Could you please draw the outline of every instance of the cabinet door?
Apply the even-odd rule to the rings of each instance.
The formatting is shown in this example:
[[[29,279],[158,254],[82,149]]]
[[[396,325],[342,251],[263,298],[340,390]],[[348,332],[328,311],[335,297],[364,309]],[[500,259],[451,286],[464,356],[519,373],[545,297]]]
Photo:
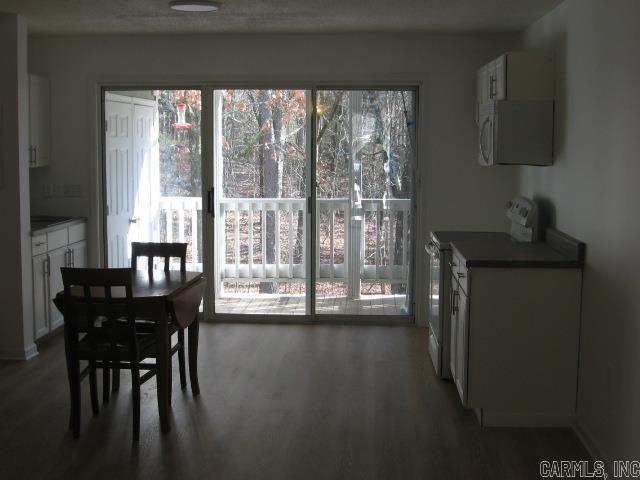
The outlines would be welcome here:
[[[488,102],[489,98],[489,81],[488,66],[484,66],[478,70],[477,77],[477,104],[481,105]]]
[[[29,163],[30,167],[38,167],[48,165],[50,157],[50,101],[49,82],[46,78],[34,75],[29,75],[29,117],[30,131]]]
[[[493,95],[493,99],[498,100],[506,100],[506,89],[507,55],[502,55],[496,59],[493,63],[494,86]]]
[[[33,304],[34,326],[34,335],[35,339],[39,339],[49,332],[48,312],[48,258],[46,254],[33,257],[32,262],[33,286]]]
[[[86,241],[82,241],[69,245],[69,259],[71,267],[80,268],[85,268],[87,265],[87,246]]]
[[[63,290],[62,278],[60,268],[68,266],[68,256],[69,258],[67,247],[65,247],[49,252],[49,285],[48,306],[51,331],[63,324],[63,315],[54,304],[53,301],[57,293]]]
[[[468,298],[462,289],[458,288],[457,291],[458,294],[455,300],[457,313],[456,336],[456,373],[455,382],[462,401],[463,405],[467,405],[467,369],[468,347]]]

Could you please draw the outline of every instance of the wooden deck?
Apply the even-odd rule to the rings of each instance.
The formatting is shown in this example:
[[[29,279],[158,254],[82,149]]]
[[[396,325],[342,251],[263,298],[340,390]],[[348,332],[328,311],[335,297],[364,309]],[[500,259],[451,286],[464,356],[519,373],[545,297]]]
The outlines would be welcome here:
[[[305,295],[284,295],[256,294],[252,296],[248,294],[228,294],[223,297],[216,299],[216,313],[227,314],[240,314],[305,315]],[[364,295],[359,299],[348,299],[344,296],[323,296],[317,298],[317,313],[321,314],[348,315],[406,315],[405,304],[406,295]]]

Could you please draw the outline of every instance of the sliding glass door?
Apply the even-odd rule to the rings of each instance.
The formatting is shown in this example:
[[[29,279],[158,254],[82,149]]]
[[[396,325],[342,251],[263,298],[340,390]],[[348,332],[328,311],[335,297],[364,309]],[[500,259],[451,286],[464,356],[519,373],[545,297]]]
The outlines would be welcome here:
[[[305,90],[281,89],[235,89],[214,91],[214,183],[215,211],[214,218],[215,310],[216,314],[247,315],[304,315],[310,313],[307,287],[309,275],[307,238],[309,234],[308,185],[310,110],[310,92]]]
[[[331,89],[304,90],[290,89],[228,89],[214,91],[212,212],[214,219],[214,270],[215,314],[225,316],[306,315],[313,319],[315,315],[398,317],[410,315],[410,285],[413,241],[415,92],[410,89],[359,90]]]
[[[315,168],[316,185],[315,284],[315,310],[316,314],[383,316],[406,315],[409,311],[409,284],[412,254],[414,153],[415,95],[413,90],[348,90],[320,89],[317,94],[317,122]]]

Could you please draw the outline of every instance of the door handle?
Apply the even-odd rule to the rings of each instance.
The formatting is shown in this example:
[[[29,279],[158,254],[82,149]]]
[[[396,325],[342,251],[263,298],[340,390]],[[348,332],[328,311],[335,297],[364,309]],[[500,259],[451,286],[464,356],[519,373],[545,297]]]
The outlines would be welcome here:
[[[458,303],[459,295],[460,295],[458,291],[454,291],[453,294],[452,308],[452,312],[453,314],[457,314],[459,309],[458,307]]]
[[[134,217],[129,219],[129,223],[132,224],[137,223],[139,219],[138,217]]]
[[[207,209],[212,218],[215,218],[215,203],[214,188],[211,188],[207,193]]]

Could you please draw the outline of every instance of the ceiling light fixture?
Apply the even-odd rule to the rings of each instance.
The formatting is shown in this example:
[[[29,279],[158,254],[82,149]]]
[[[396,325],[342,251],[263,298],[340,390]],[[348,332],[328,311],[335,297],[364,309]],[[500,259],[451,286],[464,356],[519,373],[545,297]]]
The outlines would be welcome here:
[[[219,2],[207,0],[173,0],[169,2],[169,7],[174,10],[186,12],[211,12],[219,10],[221,5]]]

